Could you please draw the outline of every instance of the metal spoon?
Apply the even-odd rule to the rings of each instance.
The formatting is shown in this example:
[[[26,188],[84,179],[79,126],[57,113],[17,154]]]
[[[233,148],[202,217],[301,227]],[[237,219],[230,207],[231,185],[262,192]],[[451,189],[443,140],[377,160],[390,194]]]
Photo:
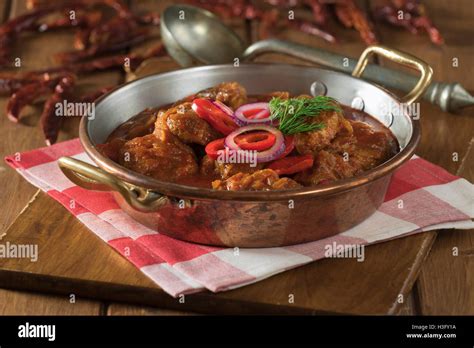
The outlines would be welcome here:
[[[277,39],[264,40],[254,43],[247,48],[237,34],[230,28],[222,23],[218,17],[206,10],[187,5],[174,5],[165,9],[161,18],[161,35],[168,52],[181,66],[186,67],[199,64],[218,64],[236,62],[236,59],[243,60],[250,60],[262,54],[272,52],[295,57],[328,67],[332,69],[351,74],[357,64],[357,60],[320,49]],[[458,111],[463,108],[474,105],[474,98],[458,83],[432,82],[423,96],[425,100],[438,105],[445,111]],[[369,64],[364,72],[364,78],[379,84],[406,92],[410,91],[417,82],[418,78],[412,75],[375,65]]]

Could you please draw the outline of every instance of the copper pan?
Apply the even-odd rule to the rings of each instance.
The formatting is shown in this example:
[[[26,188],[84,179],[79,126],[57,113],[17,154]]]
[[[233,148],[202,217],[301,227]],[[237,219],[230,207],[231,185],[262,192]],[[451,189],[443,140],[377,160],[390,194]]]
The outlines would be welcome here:
[[[59,164],[64,173],[76,184],[91,190],[111,191],[121,208],[136,220],[152,229],[181,240],[210,245],[236,247],[273,247],[313,241],[343,232],[358,224],[375,212],[382,202],[393,172],[413,155],[420,138],[420,126],[418,120],[411,118],[402,106],[411,104],[421,96],[431,80],[432,70],[427,64],[410,55],[380,46],[371,46],[365,50],[351,76],[332,71],[310,67],[275,64],[253,64],[204,66],[149,76],[121,86],[98,100],[94,119],[83,118],[80,127],[80,139],[87,153],[97,167],[70,157],[61,158]],[[279,90],[287,90],[295,94],[325,93],[346,105],[356,105],[389,127],[399,142],[401,151],[385,163],[357,177],[319,186],[286,191],[252,192],[217,191],[164,182],[134,172],[101,155],[96,148],[116,127],[147,107],[168,104],[202,89],[215,85],[224,81],[236,81],[242,84],[250,94],[258,94]],[[380,54],[401,64],[419,70],[421,74],[420,80],[408,95],[401,99],[378,86],[360,79],[369,57],[373,53]]]

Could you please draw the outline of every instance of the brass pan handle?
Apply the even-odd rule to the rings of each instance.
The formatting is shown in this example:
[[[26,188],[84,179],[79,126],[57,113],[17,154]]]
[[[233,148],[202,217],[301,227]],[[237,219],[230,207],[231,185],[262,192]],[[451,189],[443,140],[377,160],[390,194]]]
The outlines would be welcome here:
[[[381,45],[369,46],[362,54],[357,64],[354,59],[350,58],[314,47],[310,47],[292,42],[275,39],[268,39],[254,43],[246,49],[243,55],[244,59],[251,61],[262,54],[269,53],[278,53],[298,58],[321,65],[339,71],[347,73],[352,73],[353,76],[360,77],[365,69],[365,77],[369,80],[382,85],[404,91],[411,91],[400,102],[409,104],[412,103],[427,91],[424,97],[431,102],[440,104],[445,111],[450,107],[445,98],[451,94],[447,89],[453,87],[447,84],[434,83],[430,85],[433,72],[430,66],[421,60],[409,54],[392,49]],[[417,81],[416,76],[380,66],[371,64],[367,64],[369,56],[374,53],[379,54],[393,61],[420,71],[422,77]],[[347,65],[341,63],[347,59]],[[467,101],[465,105],[470,105]],[[414,88],[411,87],[416,84]]]
[[[352,73],[352,76],[360,78],[364,71],[368,63],[370,56],[374,54],[378,54],[390,60],[400,64],[420,71],[421,75],[420,78],[413,89],[406,95],[400,99],[400,102],[409,105],[411,104],[420,98],[431,83],[433,72],[432,68],[428,64],[412,55],[380,45],[374,45],[366,48],[360,57]]]
[[[73,182],[79,186],[89,190],[104,191],[115,191],[121,194],[128,204],[141,211],[153,211],[169,202],[168,197],[147,189],[130,184],[122,181],[98,167],[93,166],[85,162],[69,157],[61,157],[58,161],[59,166],[63,173]]]

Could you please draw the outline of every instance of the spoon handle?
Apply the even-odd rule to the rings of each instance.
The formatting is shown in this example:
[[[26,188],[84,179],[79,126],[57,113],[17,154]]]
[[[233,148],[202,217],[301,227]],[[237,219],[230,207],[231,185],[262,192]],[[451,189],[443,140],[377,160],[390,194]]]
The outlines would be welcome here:
[[[265,53],[279,53],[298,58],[330,68],[339,71],[351,74],[357,64],[357,60],[324,50],[295,43],[276,39],[269,39],[256,42],[247,48],[243,54],[243,60],[252,60],[258,56]],[[474,105],[474,98],[458,83],[432,82],[422,97],[431,103],[439,105],[445,111],[450,111],[455,112],[465,107]],[[407,92],[413,89],[419,78],[412,75],[377,65],[369,64],[364,72],[364,78],[384,86]]]

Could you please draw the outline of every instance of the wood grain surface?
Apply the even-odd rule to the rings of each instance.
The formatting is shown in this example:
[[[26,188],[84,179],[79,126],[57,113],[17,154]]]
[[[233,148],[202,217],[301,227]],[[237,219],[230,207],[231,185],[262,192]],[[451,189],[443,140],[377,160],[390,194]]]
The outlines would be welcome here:
[[[474,314],[474,270],[472,258],[474,251],[472,231],[441,231],[427,260],[423,263],[437,235],[433,232],[395,240],[366,248],[366,262],[358,263],[354,260],[323,260],[270,278],[266,280],[240,289],[218,294],[205,293],[187,296],[184,306],[164,293],[130,264],[91,233],[54,201],[41,192],[9,229],[2,241],[39,242],[40,258],[38,262],[0,260],[0,286],[11,288],[61,294],[57,296],[6,290],[0,290],[0,313],[51,314],[154,315],[186,315],[191,311],[206,313],[295,313],[408,314]],[[447,44],[441,48],[431,45],[426,36],[417,36],[383,25],[376,27],[384,44],[410,52],[429,62],[434,67],[435,79],[460,82],[466,87],[474,89],[474,81],[468,73],[474,50],[473,6],[468,0],[449,2],[438,0],[427,3],[428,10],[445,37]],[[472,141],[473,117],[472,109],[457,115],[446,113],[428,103],[422,103],[422,120],[423,135],[418,154],[452,172],[473,180],[474,157]],[[37,126],[39,108],[25,109],[24,124],[13,125],[4,117],[0,117],[0,155],[23,151],[44,145]],[[15,51],[29,69],[51,64],[51,53],[71,48],[71,34],[65,32],[36,35],[25,38]],[[0,166],[1,199],[12,196],[0,211],[0,231],[5,231],[36,190],[2,162]],[[279,37],[357,57],[364,48],[357,33],[332,23],[332,29],[342,41],[339,45],[330,45],[319,39],[289,29],[281,33]],[[110,72],[83,79],[85,89],[125,79],[120,73]],[[0,3],[0,20],[24,12],[24,0]],[[255,40],[257,25],[236,20],[231,24],[246,41]],[[134,11],[150,9],[158,11],[173,1],[132,1]],[[178,68],[170,58],[165,57],[151,67],[152,73]],[[304,64],[294,59],[273,55],[264,55],[259,61],[280,61]],[[77,122],[71,122],[59,140],[76,137]],[[68,301],[72,288],[79,300],[72,306]],[[114,300],[136,303],[146,303],[147,307],[114,303]],[[360,1],[365,8],[373,7],[377,1]],[[421,273],[414,292],[410,292],[421,268]],[[459,67],[452,67],[453,56],[459,59]],[[84,300],[83,296],[100,299],[104,302]],[[287,303],[290,293],[296,299],[294,304]],[[5,107],[6,99],[0,97],[0,109]],[[451,255],[454,247],[459,249],[458,257]],[[459,161],[453,161],[453,152],[459,155]],[[401,293],[404,303],[398,302]]]
[[[0,259],[0,286],[54,292],[66,294],[73,289],[78,296],[85,296],[109,301],[114,300],[146,304],[168,308],[196,311],[206,313],[233,313],[239,303],[239,312],[256,313],[327,313],[376,314],[396,313],[400,306],[399,295],[407,296],[431,244],[422,234],[368,247],[365,251],[365,262],[360,263],[353,259],[340,259],[322,260],[291,271],[282,273],[260,282],[238,289],[217,294],[207,292],[188,296],[184,307],[177,299],[173,299],[157,287],[131,264],[89,231],[62,207],[55,203],[41,192],[8,230],[4,240],[20,244],[33,243],[39,245],[39,257],[37,263],[26,259]],[[37,216],[43,214],[45,205],[49,207],[48,217],[38,220]],[[292,294],[295,302],[290,304],[288,300]],[[36,235],[31,235],[33,229]]]
[[[100,303],[96,301],[78,298],[73,294],[61,297],[28,292],[12,291],[0,289],[0,315],[100,315],[103,309]]]

